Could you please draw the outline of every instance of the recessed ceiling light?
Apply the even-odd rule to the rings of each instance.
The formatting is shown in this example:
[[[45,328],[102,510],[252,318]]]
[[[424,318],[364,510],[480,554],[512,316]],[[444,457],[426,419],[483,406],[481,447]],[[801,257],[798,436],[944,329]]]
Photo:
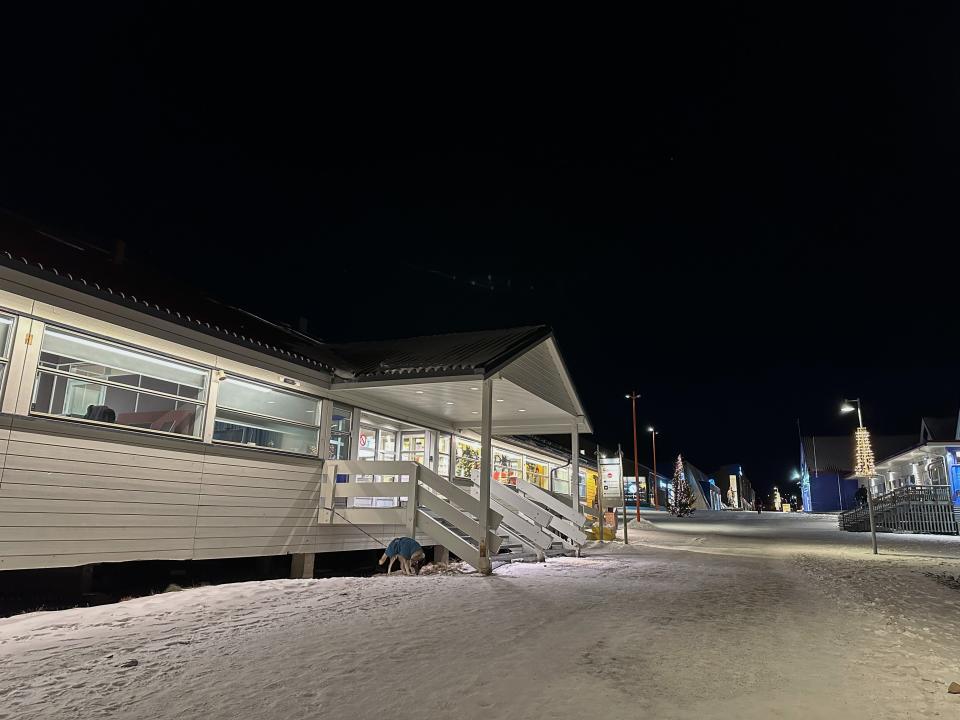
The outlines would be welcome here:
[[[496,402],[501,403],[505,401],[502,399],[496,399]]]
[[[519,412],[523,413],[526,412],[526,409],[518,409],[518,413]]]
[[[479,414],[479,411],[471,411],[471,414]]]
[[[420,395],[424,394],[424,391],[420,390],[416,390],[415,393],[416,394]]]
[[[475,386],[471,386],[470,389],[471,390],[475,391],[479,389],[479,388]]]
[[[454,402],[452,401],[446,401],[445,405],[454,405]]]

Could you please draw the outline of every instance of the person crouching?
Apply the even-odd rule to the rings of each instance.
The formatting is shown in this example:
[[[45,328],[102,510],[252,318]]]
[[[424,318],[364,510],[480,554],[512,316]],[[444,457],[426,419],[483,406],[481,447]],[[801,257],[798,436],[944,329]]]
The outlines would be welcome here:
[[[421,546],[412,538],[406,537],[394,538],[390,543],[389,543],[379,561],[379,565],[383,565],[389,559],[387,574],[391,572],[394,562],[399,559],[401,567],[401,572],[405,575],[419,574],[420,565],[426,557]]]

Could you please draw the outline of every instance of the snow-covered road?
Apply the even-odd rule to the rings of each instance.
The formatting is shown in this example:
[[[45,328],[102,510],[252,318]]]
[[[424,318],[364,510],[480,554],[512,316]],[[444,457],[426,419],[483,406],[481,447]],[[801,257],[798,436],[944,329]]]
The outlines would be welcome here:
[[[469,575],[259,582],[207,587],[127,601],[116,605],[26,615],[0,620],[0,718],[277,718],[463,718],[838,718],[960,718],[960,697],[945,694],[950,680],[960,681],[960,591],[934,578],[937,573],[960,574],[959,539],[881,537],[882,556],[869,555],[869,536],[838,533],[834,518],[726,513],[677,520],[654,514],[631,531],[631,547],[615,544],[590,548],[583,559],[552,559],[547,564],[503,566],[490,578]]]

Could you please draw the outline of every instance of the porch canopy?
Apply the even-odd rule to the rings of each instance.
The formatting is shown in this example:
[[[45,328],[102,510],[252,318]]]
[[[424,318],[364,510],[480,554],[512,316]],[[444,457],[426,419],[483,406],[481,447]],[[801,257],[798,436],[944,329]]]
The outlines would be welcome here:
[[[413,423],[446,431],[483,433],[483,382],[491,385],[490,428],[493,435],[563,434],[592,432],[551,330],[544,325],[501,330],[461,333],[329,346],[340,360],[330,393],[337,399]]]

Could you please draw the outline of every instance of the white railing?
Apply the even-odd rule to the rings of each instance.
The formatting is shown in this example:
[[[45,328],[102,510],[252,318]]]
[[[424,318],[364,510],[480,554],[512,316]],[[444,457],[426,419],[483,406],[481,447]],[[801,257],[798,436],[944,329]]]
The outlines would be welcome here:
[[[408,537],[415,537],[419,530],[476,568],[480,566],[480,528],[479,524],[480,504],[478,499],[419,463],[408,461],[352,461],[330,460],[325,463],[318,522],[322,524],[377,525],[405,525]],[[502,540],[497,533],[503,515],[491,508],[486,543],[488,556],[496,555]],[[397,498],[396,507],[350,507],[350,498]],[[356,482],[353,478],[370,475],[399,477],[398,481],[371,482],[367,481]],[[337,507],[337,499],[347,498],[346,507]],[[337,482],[337,476],[347,476],[347,482]]]
[[[588,540],[582,529],[586,522],[586,517],[541,488],[523,480],[517,480],[517,489],[527,500],[540,506],[550,513],[547,524],[541,526],[546,531],[558,537],[569,545],[582,545]]]

